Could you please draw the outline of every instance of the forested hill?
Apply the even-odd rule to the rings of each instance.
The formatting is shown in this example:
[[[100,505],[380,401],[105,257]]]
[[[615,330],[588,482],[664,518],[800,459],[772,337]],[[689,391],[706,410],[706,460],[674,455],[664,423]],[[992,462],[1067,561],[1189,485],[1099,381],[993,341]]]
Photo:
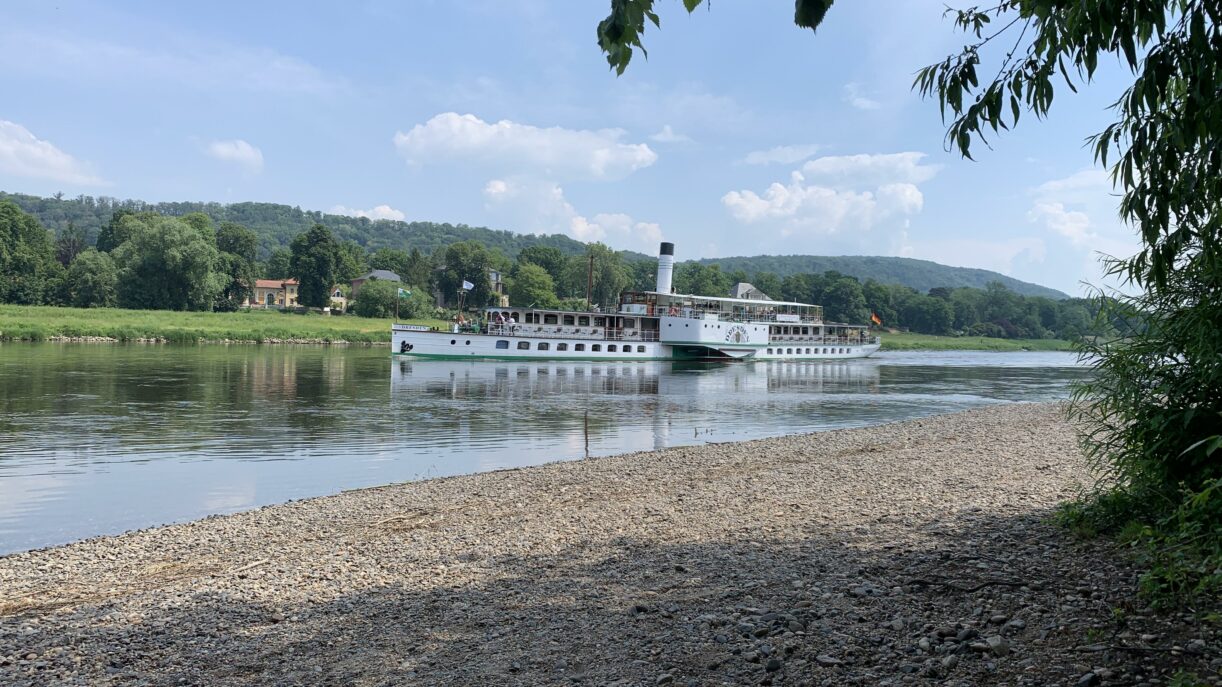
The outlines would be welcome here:
[[[766,255],[762,256],[706,259],[698,261],[707,264],[718,263],[723,273],[741,270],[749,275],[761,272],[772,272],[783,278],[790,275],[834,271],[862,280],[872,279],[881,283],[905,285],[923,293],[934,287],[961,287],[984,288],[989,282],[998,281],[1016,293],[1026,296],[1039,296],[1064,300],[1068,295],[1057,290],[1012,278],[990,270],[948,266],[930,261],[899,257],[867,256],[824,256],[792,255],[778,256]]]
[[[44,227],[59,234],[71,224],[84,231],[87,242],[92,244],[115,210],[149,211],[170,216],[180,216],[195,212],[205,213],[216,222],[231,221],[251,229],[258,238],[260,259],[265,259],[273,248],[289,245],[295,236],[306,231],[315,223],[325,224],[339,240],[355,242],[370,251],[380,248],[417,248],[426,255],[457,241],[476,240],[488,247],[497,249],[511,257],[528,246],[552,246],[568,256],[586,253],[585,244],[561,234],[539,236],[465,225],[416,221],[373,220],[306,210],[281,204],[252,202],[225,204],[210,202],[174,202],[152,203],[136,200],[122,200],[104,197],[46,198],[0,191],[0,200],[9,199],[37,218]],[[626,259],[645,259],[645,255],[627,254]]]
[[[9,199],[37,218],[44,227],[59,235],[71,224],[84,232],[87,243],[92,244],[115,210],[149,211],[174,217],[202,211],[217,222],[232,221],[253,230],[258,238],[260,259],[266,259],[273,248],[288,246],[294,237],[319,222],[327,226],[339,240],[355,242],[370,252],[380,248],[417,249],[428,255],[457,241],[475,240],[512,258],[529,246],[551,246],[568,256],[585,254],[587,245],[562,234],[534,235],[458,224],[380,220],[328,214],[280,204],[252,202],[225,204],[210,202],[170,202],[156,203],[100,197],[41,197],[0,191],[0,200]],[[932,262],[899,257],[821,256],[792,255],[719,258],[698,261],[719,264],[723,274],[741,270],[750,278],[760,272],[772,272],[782,278],[793,274],[820,273],[832,270],[861,279],[908,286],[924,293],[935,287],[983,287],[991,281],[999,281],[1018,294],[1064,299],[1064,293],[987,270],[947,266]],[[619,253],[625,261],[653,260],[653,256],[630,252]]]

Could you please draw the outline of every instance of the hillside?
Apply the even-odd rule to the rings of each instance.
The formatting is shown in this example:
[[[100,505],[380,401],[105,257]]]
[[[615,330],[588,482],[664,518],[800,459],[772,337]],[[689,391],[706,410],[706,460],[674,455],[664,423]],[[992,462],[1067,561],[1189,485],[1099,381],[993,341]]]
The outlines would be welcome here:
[[[776,256],[762,256],[707,259],[697,261],[706,264],[718,263],[723,272],[742,270],[750,275],[763,271],[776,273],[783,278],[792,274],[813,273],[836,271],[862,280],[873,279],[881,283],[902,284],[923,292],[935,287],[963,287],[984,288],[989,282],[998,281],[1014,292],[1027,296],[1041,296],[1060,300],[1070,297],[1061,291],[1019,280],[989,270],[948,266],[930,261],[899,257],[867,256],[820,256],[798,255]]]
[[[457,241],[474,240],[512,257],[524,248],[538,245],[553,246],[566,255],[580,255],[586,251],[586,245],[562,234],[536,235],[457,224],[416,221],[371,220],[307,210],[282,204],[251,202],[224,204],[212,202],[176,202],[148,203],[143,201],[84,196],[73,198],[41,197],[0,191],[0,199],[10,199],[58,234],[70,224],[84,231],[89,244],[94,242],[100,229],[109,221],[114,210],[150,211],[175,217],[201,211],[217,222],[232,221],[250,228],[259,238],[259,257],[264,260],[273,248],[290,245],[292,238],[317,222],[327,225],[341,241],[352,241],[371,251],[380,248],[417,248],[426,254]],[[947,266],[929,261],[895,257],[790,255],[705,259],[697,262],[719,264],[724,273],[740,269],[750,275],[766,270],[782,277],[798,273],[834,271],[859,278],[909,286],[923,292],[935,287],[984,287],[989,281],[998,281],[1019,294],[1063,299],[1069,297],[1060,291],[1017,280],[989,270]],[[626,261],[653,260],[653,256],[627,251],[620,253]]]
[[[289,245],[293,237],[307,230],[315,223],[325,224],[340,240],[356,242],[370,251],[380,248],[417,248],[426,254],[458,241],[475,240],[512,257],[525,247],[540,245],[555,247],[568,256],[586,252],[585,244],[561,234],[540,236],[466,225],[417,221],[372,220],[305,210],[281,204],[250,202],[223,204],[212,202],[178,202],[148,203],[137,200],[122,200],[104,197],[48,198],[0,191],[0,200],[9,199],[34,216],[47,228],[60,234],[70,223],[85,232],[88,242],[93,244],[99,231],[109,220],[115,210],[149,211],[171,216],[179,216],[194,212],[203,212],[217,222],[230,221],[250,228],[258,236],[260,259],[266,258],[273,248]],[[645,259],[643,255],[628,252],[626,259]]]

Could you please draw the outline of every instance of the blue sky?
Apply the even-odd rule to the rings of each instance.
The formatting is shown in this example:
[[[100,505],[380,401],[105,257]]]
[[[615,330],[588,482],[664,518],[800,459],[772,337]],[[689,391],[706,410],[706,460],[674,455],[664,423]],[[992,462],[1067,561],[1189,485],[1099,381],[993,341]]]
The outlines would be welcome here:
[[[944,151],[937,104],[920,100],[909,88],[914,71],[963,45],[936,1],[870,0],[837,3],[817,36],[792,26],[792,2],[721,1],[688,17],[677,0],[658,2],[664,29],[646,34],[649,60],[637,58],[621,78],[608,70],[593,35],[608,3],[491,0],[321,3],[10,2],[0,8],[0,188],[13,192],[103,195],[150,200],[265,201],[351,214],[469,224],[525,232],[558,232],[653,254],[659,239],[675,241],[678,259],[771,253],[902,255],[997,271],[1078,294],[1081,281],[1099,282],[1097,251],[1126,255],[1137,245],[1133,233],[1117,221],[1115,194],[1083,143],[1111,120],[1107,107],[1126,85],[1124,71],[1106,64],[1094,85],[1075,96],[1062,87],[1048,122],[1028,118],[970,163]]]

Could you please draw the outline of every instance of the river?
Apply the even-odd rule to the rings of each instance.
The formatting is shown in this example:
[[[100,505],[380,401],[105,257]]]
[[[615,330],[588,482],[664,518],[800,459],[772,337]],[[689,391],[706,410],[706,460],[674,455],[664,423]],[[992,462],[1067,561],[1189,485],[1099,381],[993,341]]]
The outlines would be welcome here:
[[[997,403],[1062,399],[1085,372],[1072,353],[884,352],[866,360],[816,363],[744,363],[705,366],[662,363],[393,362],[386,348],[184,345],[0,344],[0,554],[373,485],[681,445],[731,441],[883,423]]]

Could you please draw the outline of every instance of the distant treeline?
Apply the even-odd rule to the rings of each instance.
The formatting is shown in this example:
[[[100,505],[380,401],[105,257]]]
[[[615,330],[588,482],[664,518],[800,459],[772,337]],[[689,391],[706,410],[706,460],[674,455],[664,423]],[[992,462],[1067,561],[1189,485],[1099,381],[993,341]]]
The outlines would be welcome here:
[[[243,307],[256,278],[299,279],[299,304],[310,307],[328,306],[336,284],[346,293],[348,282],[374,268],[398,273],[403,282],[370,282],[363,287],[352,309],[359,315],[385,317],[398,306],[403,317],[437,317],[433,294],[440,294],[444,305],[454,305],[464,280],[475,285],[465,296],[465,305],[478,308],[495,302],[497,288],[490,276],[495,271],[514,306],[585,308],[587,293],[593,305],[614,306],[622,290],[653,290],[656,263],[597,243],[583,246],[578,255],[551,245],[531,245],[512,252],[476,241],[457,241],[428,250],[399,240],[394,247],[369,248],[338,235],[328,224],[314,223],[260,259],[257,234],[245,226],[197,212],[175,216],[117,208],[93,235],[70,220],[63,230],[49,231],[11,200],[0,200],[0,302],[171,310],[232,310]],[[828,321],[866,324],[876,315],[885,326],[938,335],[973,335],[1007,338],[1075,338],[1093,333],[1096,305],[1090,300],[1022,296],[995,281],[983,289],[935,287],[924,293],[910,287],[854,278],[834,271],[781,277],[771,272],[723,271],[719,265],[690,262],[677,265],[673,285],[679,293],[726,296],[736,282],[750,282],[772,298],[823,305]]]

